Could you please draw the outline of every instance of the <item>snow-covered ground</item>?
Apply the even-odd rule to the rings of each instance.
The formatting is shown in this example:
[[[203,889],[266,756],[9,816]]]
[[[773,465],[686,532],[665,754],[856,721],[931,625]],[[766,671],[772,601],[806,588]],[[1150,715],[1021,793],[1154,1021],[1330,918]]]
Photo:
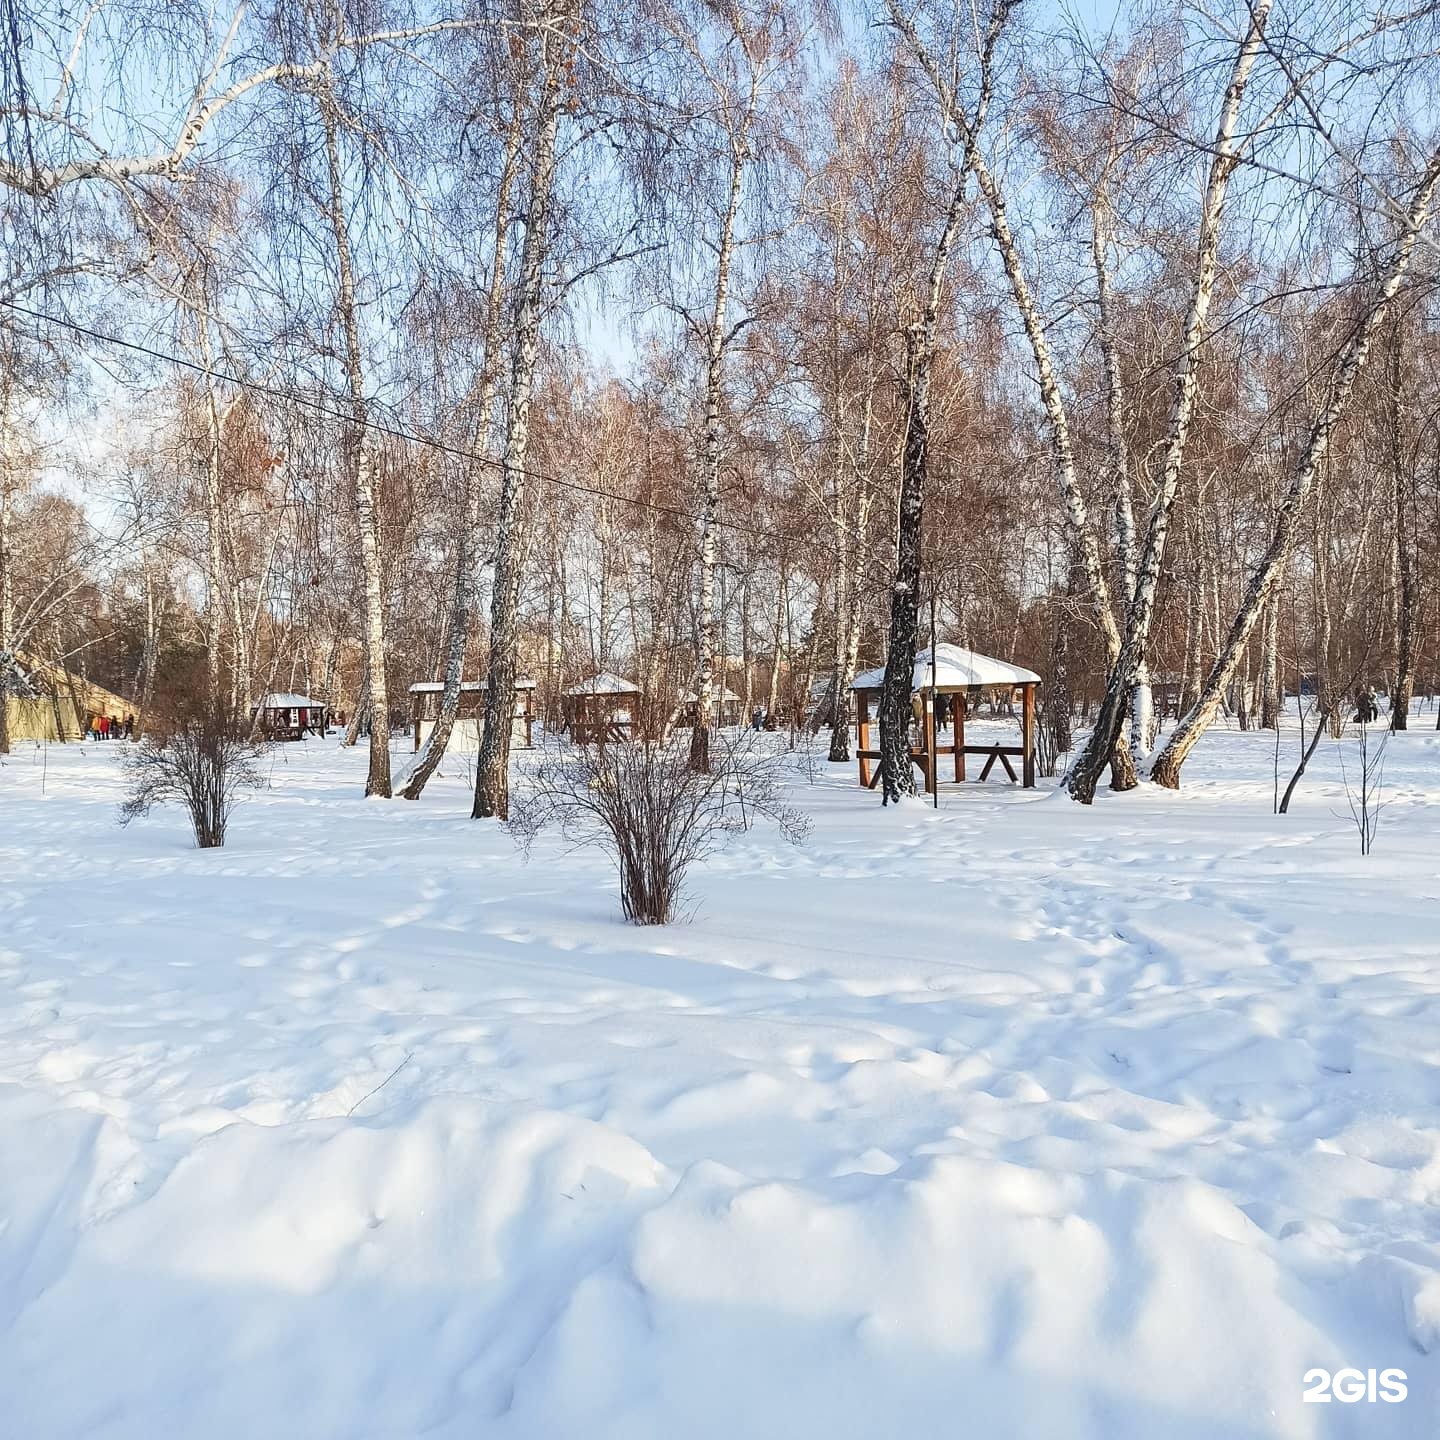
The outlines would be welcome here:
[[[494,826],[470,822],[463,777],[439,778],[418,805],[361,800],[362,753],[315,741],[275,751],[273,787],[240,809],[223,852],[195,852],[176,812],[118,829],[119,746],[22,751],[0,770],[0,1435],[9,1440],[656,1437],[740,1440],[969,1436],[990,1440],[1239,1440],[1437,1435],[1440,1395],[1440,742],[1430,716],[1389,751],[1387,809],[1373,856],[1362,860],[1327,742],[1289,818],[1271,816],[1271,737],[1217,733],[1196,752],[1182,794],[1103,795],[1093,809],[992,783],[885,814],[846,767],[796,773],[794,797],[815,819],[804,848],[754,834],[696,875],[694,923],[653,931],[624,926],[606,859],[540,845],[528,867]],[[1306,1370],[1403,1369],[1405,1402],[1301,1403]]]

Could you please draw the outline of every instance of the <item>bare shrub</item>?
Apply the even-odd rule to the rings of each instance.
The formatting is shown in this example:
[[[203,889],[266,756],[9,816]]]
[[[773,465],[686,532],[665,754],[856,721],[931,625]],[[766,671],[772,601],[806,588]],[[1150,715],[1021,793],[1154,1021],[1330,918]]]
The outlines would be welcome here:
[[[528,853],[537,835],[554,828],[575,848],[598,845],[614,857],[619,871],[622,905],[626,918],[637,924],[667,924],[673,919],[691,865],[727,840],[767,820],[794,844],[808,832],[808,818],[784,800],[780,757],[759,742],[764,738],[747,732],[738,738],[713,737],[708,772],[697,771],[690,765],[688,735],[663,740],[546,748],[512,805],[508,828]]]
[[[1069,752],[1073,742],[1068,693],[1063,690],[1053,697],[1047,694],[1040,707],[1035,732],[1036,757],[1039,774],[1044,777],[1056,776],[1061,757]]]
[[[125,758],[124,765],[130,788],[120,808],[120,823],[125,826],[157,805],[180,804],[189,814],[198,849],[224,846],[228,818],[242,791],[263,787],[267,780],[258,762],[265,746],[248,738],[248,726],[241,717],[221,707],[201,706],[185,714],[166,716]]]
[[[1385,723],[1372,733],[1371,723],[1378,718],[1370,696],[1370,709],[1362,708],[1356,716],[1358,763],[1358,773],[1354,774],[1346,764],[1343,746],[1337,745],[1342,778],[1351,816],[1359,835],[1361,855],[1370,855],[1386,802],[1383,798],[1383,781],[1386,752],[1392,730]]]

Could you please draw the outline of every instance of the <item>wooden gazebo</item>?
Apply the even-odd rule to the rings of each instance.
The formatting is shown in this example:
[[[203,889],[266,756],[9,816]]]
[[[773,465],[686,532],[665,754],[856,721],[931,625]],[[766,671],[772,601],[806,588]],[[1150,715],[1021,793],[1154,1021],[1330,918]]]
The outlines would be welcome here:
[[[917,653],[912,678],[912,694],[919,702],[919,745],[910,747],[911,760],[924,775],[926,792],[934,793],[938,780],[938,758],[946,753],[953,756],[955,782],[966,780],[966,755],[987,757],[978,778],[985,781],[998,761],[1014,783],[1019,778],[1024,788],[1034,788],[1036,697],[1040,677],[1032,671],[949,644],[937,644],[933,657],[929,648]],[[965,722],[971,696],[986,690],[1019,691],[1021,706],[1021,745],[994,744],[966,744]],[[884,677],[884,666],[858,675],[850,687],[856,698],[858,775],[862,785],[872,789],[879,779],[879,750],[872,747],[871,702],[877,702]],[[952,740],[939,743],[935,697],[948,696],[953,725]],[[1010,763],[1012,757],[1021,760],[1021,777]]]
[[[483,680],[462,682],[458,711],[447,748],[456,753],[478,752],[489,680]],[[440,680],[414,683],[409,688],[415,751],[419,750],[438,718],[444,685]],[[531,748],[533,741],[533,696],[535,681],[529,678],[517,678],[515,682],[515,705],[512,720],[512,748]]]
[[[579,744],[629,740],[633,734],[637,707],[643,693],[637,685],[611,672],[601,671],[562,692],[560,698],[562,719],[574,743]]]
[[[272,693],[264,696],[251,707],[252,715],[259,713],[259,730],[270,739],[299,740],[310,734],[324,735],[327,727],[328,707],[326,703],[303,695],[291,693]]]
[[[742,697],[728,687],[717,684],[712,691],[712,702],[715,713],[715,723],[721,727],[743,724],[741,715]],[[691,690],[680,697],[682,720],[685,725],[695,724],[698,703],[698,692]]]

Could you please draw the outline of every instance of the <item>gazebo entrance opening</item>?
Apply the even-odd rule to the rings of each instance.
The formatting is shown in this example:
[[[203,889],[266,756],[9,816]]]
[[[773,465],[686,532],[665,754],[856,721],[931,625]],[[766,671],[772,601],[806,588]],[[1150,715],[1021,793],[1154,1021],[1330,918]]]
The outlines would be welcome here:
[[[575,745],[629,740],[635,732],[636,712],[643,696],[640,688],[632,682],[611,672],[603,671],[565,690],[560,697],[563,722]]]
[[[986,756],[978,780],[987,780],[998,762],[1012,781],[1034,789],[1036,697],[1040,676],[1029,670],[949,644],[938,644],[933,657],[929,648],[917,652],[912,679],[912,695],[918,707],[918,742],[910,745],[910,758],[924,777],[926,793],[934,793],[939,782],[938,761],[942,755],[952,755],[954,781],[966,780],[966,756]],[[965,725],[971,692],[989,689],[1020,691],[1021,744],[967,743]],[[872,703],[877,705],[885,671],[883,666],[857,676],[851,687],[856,699],[857,751],[860,783],[868,789],[878,784],[880,751],[872,746]],[[953,717],[953,735],[947,743],[939,739],[945,716],[937,716],[937,705]],[[1011,763],[1012,758],[1021,760],[1019,777]]]

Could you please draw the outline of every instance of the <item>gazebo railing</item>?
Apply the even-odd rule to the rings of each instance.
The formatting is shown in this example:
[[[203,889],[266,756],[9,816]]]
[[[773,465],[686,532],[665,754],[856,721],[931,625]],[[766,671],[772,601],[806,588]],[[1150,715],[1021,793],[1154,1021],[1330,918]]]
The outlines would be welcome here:
[[[969,744],[965,737],[966,697],[963,690],[941,690],[951,697],[954,718],[952,740],[946,744],[938,739],[933,691],[921,691],[924,709],[921,720],[922,745],[909,747],[909,758],[924,777],[926,793],[934,793],[938,783],[938,761],[942,755],[952,755],[955,784],[966,781],[966,756],[986,756],[977,781],[987,781],[998,760],[1012,783],[1021,783],[1023,788],[1035,788],[1035,684],[1018,686],[1022,691],[1021,744]],[[857,710],[857,755],[860,783],[867,789],[876,788],[881,772],[875,765],[882,753],[871,745],[870,697],[880,692],[866,689],[855,691]],[[1013,757],[1021,761],[1020,777],[1010,762]]]

